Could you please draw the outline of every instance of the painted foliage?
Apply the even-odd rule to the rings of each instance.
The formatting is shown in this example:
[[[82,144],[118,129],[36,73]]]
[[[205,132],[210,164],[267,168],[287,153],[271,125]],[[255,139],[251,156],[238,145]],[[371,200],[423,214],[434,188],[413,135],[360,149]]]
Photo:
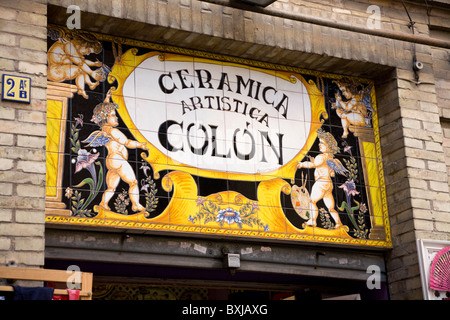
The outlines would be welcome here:
[[[142,42],[53,26],[49,29],[48,59],[47,214],[47,223],[204,234],[322,242],[384,247],[391,246],[379,140],[374,86],[371,81],[315,72],[289,67]]]

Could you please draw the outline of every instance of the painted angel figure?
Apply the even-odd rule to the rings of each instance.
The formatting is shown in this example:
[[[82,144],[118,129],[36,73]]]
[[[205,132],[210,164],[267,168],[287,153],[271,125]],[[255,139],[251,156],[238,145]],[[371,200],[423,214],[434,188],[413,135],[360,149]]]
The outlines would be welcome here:
[[[132,203],[132,210],[140,212],[146,210],[139,202],[139,186],[133,169],[128,162],[128,153],[127,148],[140,148],[144,150],[149,150],[145,143],[141,143],[137,141],[128,139],[120,130],[116,128],[118,125],[118,119],[116,113],[118,105],[110,101],[111,93],[110,89],[103,103],[98,104],[94,109],[93,114],[92,121],[100,126],[100,130],[95,131],[82,143],[87,143],[87,146],[93,147],[106,146],[108,153],[106,160],[106,164],[108,171],[106,176],[107,190],[104,192],[100,206],[107,210],[110,210],[108,203],[113,196],[118,185],[121,179],[129,185],[129,196]]]
[[[310,193],[310,199],[311,209],[310,218],[306,223],[307,225],[316,226],[316,221],[319,211],[316,203],[322,199],[335,223],[335,228],[341,227],[342,223],[338,213],[335,209],[335,202],[332,191],[333,189],[333,183],[331,178],[335,176],[336,173],[343,175],[348,171],[338,159],[334,158],[334,155],[340,151],[337,143],[334,137],[328,132],[327,132],[320,129],[317,131],[319,139],[319,150],[322,153],[315,157],[310,157],[310,161],[302,162],[298,162],[297,168],[315,168],[314,174],[315,180]]]
[[[350,125],[357,126],[371,126],[371,117],[372,109],[370,105],[370,88],[364,90],[359,90],[354,83],[343,81],[334,81],[338,86],[343,96],[345,97],[346,101],[344,101],[339,93],[334,94],[336,101],[332,103],[332,109],[335,109],[337,114],[341,119],[341,123],[344,130],[342,138],[347,138]]]
[[[67,33],[61,30],[51,30],[49,34],[53,40],[58,40],[48,49],[48,70],[47,75],[49,80],[57,82],[75,79],[75,83],[78,89],[78,93],[87,99],[88,97],[85,90],[85,85],[88,85],[91,90],[95,89],[99,83],[105,80],[110,69],[100,61],[90,61],[84,57],[92,53],[99,54],[102,50],[101,43],[93,36],[88,33],[77,30],[71,33]],[[100,67],[95,69],[92,67]]]

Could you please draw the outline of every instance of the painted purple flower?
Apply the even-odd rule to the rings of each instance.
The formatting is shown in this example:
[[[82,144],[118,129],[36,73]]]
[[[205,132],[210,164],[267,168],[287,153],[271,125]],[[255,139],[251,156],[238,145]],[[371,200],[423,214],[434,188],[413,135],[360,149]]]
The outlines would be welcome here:
[[[351,155],[352,155],[351,148],[353,147],[348,145],[344,147],[344,152],[346,152],[350,154]]]
[[[197,206],[203,205],[206,201],[206,199],[199,197],[196,202],[197,204]]]
[[[84,118],[83,114],[79,114],[79,117],[75,117],[74,119],[76,120],[76,125],[80,124],[81,127],[83,127],[83,118]]]
[[[359,193],[356,189],[356,187],[353,179],[349,181],[348,180],[343,184],[340,186],[338,187],[344,189],[346,196],[347,204],[350,209],[351,205],[351,196],[354,196],[359,194]]]
[[[257,202],[253,202],[252,205],[252,211],[260,210],[259,209],[259,207]]]
[[[227,208],[225,209],[219,210],[218,213],[216,221],[219,222],[224,221],[231,225],[231,224],[235,223],[240,224],[242,223],[242,221],[240,217],[240,213],[239,212],[234,210],[231,208]]]
[[[75,173],[79,172],[80,171],[85,168],[86,168],[90,171],[92,166],[93,168],[93,164],[98,157],[99,153],[92,154],[84,149],[80,149],[78,152],[78,156],[77,157]],[[95,176],[95,175],[96,174],[92,175]]]
[[[80,149],[78,152],[78,156],[77,157],[75,173],[76,173],[80,171],[85,168],[89,171],[93,179],[94,185],[95,187],[97,183],[97,177],[95,168],[94,163],[98,157],[99,153],[92,154],[84,149]]]
[[[356,189],[355,183],[354,183],[353,179],[351,180],[346,182],[340,186],[338,187],[344,189],[345,192],[348,198],[349,195],[355,196],[354,195],[360,194],[359,193]]]
[[[343,151],[349,153],[352,157],[352,150],[351,152],[352,146],[348,145],[347,141],[344,141],[342,144],[344,148]]]

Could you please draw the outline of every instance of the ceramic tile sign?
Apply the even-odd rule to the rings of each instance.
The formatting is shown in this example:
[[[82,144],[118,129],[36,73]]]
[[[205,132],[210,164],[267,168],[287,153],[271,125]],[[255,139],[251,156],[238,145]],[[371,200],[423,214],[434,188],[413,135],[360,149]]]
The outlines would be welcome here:
[[[31,78],[27,77],[17,76],[15,75],[3,74],[2,79],[2,100],[6,100],[11,101],[25,103],[30,103],[31,96]]]
[[[364,246],[389,247],[391,243],[379,139],[374,85],[371,81],[316,72],[284,66],[90,33],[53,26],[49,32],[48,52],[47,223],[138,230],[142,232],[157,232],[268,239],[280,241],[303,241]]]

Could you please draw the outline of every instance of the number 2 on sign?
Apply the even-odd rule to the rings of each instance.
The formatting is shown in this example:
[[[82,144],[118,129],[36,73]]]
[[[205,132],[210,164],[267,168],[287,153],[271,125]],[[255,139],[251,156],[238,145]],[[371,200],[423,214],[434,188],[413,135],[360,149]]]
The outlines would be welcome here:
[[[15,96],[15,92],[11,91],[13,90],[15,85],[15,81],[12,79],[8,79],[7,82],[7,84],[11,86],[9,90],[7,92],[7,96],[9,97],[13,97]]]

